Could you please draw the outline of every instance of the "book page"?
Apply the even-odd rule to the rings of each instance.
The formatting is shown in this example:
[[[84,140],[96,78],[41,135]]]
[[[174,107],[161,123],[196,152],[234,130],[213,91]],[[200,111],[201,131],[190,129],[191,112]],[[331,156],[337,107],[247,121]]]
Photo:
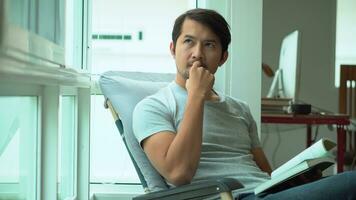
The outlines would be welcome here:
[[[319,157],[326,156],[329,151],[337,145],[332,141],[327,139],[320,139],[320,140],[300,153],[284,164],[272,172],[271,176],[272,178],[279,175],[284,172],[288,170],[298,164],[304,161],[304,160],[317,158]]]

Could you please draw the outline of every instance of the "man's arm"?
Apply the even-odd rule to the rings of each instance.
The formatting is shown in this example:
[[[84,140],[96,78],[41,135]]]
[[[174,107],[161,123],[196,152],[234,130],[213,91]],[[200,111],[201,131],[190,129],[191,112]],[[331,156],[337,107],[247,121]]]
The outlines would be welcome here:
[[[198,67],[196,62],[190,70],[190,77],[187,82],[186,86],[188,94],[184,115],[177,133],[173,133],[165,131],[157,133],[144,140],[142,145],[145,152],[151,162],[161,175],[165,177],[169,182],[177,186],[189,183],[193,177],[199,164],[202,142],[202,133],[203,119],[204,101],[208,92],[211,91],[212,84],[214,79],[213,75],[202,67]]]
[[[262,171],[267,172],[270,176],[272,171],[272,170],[266,157],[262,148],[258,147],[256,148],[251,149],[251,154],[252,152],[255,161],[258,166]]]

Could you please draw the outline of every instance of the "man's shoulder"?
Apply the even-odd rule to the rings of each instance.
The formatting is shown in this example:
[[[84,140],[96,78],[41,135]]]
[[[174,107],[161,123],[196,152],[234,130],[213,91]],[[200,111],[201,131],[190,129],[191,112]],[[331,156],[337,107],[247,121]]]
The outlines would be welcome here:
[[[228,95],[226,95],[224,96],[226,103],[227,104],[233,107],[244,110],[249,109],[249,107],[247,103],[246,102]]]
[[[152,106],[156,107],[157,106],[162,107],[160,106],[168,104],[169,98],[170,100],[171,92],[169,87],[168,85],[160,89],[155,93],[144,98],[136,105],[136,108],[148,107],[152,107]]]

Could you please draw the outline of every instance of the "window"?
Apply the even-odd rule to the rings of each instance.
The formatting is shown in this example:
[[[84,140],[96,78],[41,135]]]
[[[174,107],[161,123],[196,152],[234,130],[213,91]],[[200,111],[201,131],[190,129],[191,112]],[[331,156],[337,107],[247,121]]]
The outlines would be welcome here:
[[[0,146],[0,199],[10,199],[14,198],[19,199],[34,199],[38,196],[36,188],[37,182],[37,173],[36,169],[38,156],[38,114],[37,109],[38,101],[37,97],[31,96],[0,96]]]
[[[336,33],[336,45],[335,68],[335,86],[339,88],[340,74],[340,64],[356,64],[356,45],[355,47],[356,40],[354,36],[356,33],[356,12],[354,12],[356,8],[356,1],[352,0],[337,0],[337,10]]]
[[[62,95],[61,98],[60,109],[61,107],[60,129],[58,141],[58,177],[57,179],[59,183],[58,186],[58,199],[62,200],[76,196],[75,190],[77,179],[76,181],[77,153],[77,115],[76,100],[76,96],[72,95]]]
[[[87,36],[89,33],[88,29],[85,23],[87,20],[83,17],[86,12],[87,14],[88,5],[89,3],[85,0],[78,1],[65,1],[65,11],[66,15],[65,22],[65,48],[66,52],[65,57],[65,64],[67,68],[73,68],[77,69],[90,70],[86,62],[87,47],[90,44],[86,44]]]
[[[171,32],[175,18],[187,9],[195,7],[195,1],[185,0],[160,0],[146,1],[134,0],[130,1],[118,0],[93,0],[92,21],[92,56],[91,60],[92,66],[92,73],[97,74],[110,70],[127,71],[162,72],[175,72],[175,64],[170,53],[169,46],[171,39]],[[104,100],[103,96],[96,92],[92,92],[91,117],[91,183],[139,183],[139,180],[120,136],[109,111],[104,109],[103,104]]]
[[[87,46],[86,37],[88,23],[87,18],[87,9],[90,5],[90,0],[73,1],[45,0],[30,1],[18,0],[2,0],[0,4],[0,199],[24,199],[28,200],[51,199],[89,199],[89,142],[90,76],[82,71],[91,69],[86,61]],[[68,26],[64,32],[65,19],[73,21]],[[64,48],[72,50],[65,52]],[[73,38],[69,42],[66,38]],[[81,70],[68,69],[69,67]]]
[[[9,0],[4,0],[0,2],[1,15],[0,18],[0,47],[4,47],[8,49],[2,53],[12,56],[18,59],[25,60],[32,63],[50,65],[64,65],[64,1],[52,0],[45,1],[41,0],[37,1]]]

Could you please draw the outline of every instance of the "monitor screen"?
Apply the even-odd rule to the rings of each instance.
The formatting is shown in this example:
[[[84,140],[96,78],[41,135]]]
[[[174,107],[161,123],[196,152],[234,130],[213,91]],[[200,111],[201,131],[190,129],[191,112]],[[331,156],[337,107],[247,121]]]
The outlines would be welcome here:
[[[272,98],[289,98],[294,100],[298,100],[299,78],[299,62],[300,36],[299,31],[296,30],[289,34],[283,38],[280,51],[279,62],[279,67],[275,74],[270,90],[267,97]]]

